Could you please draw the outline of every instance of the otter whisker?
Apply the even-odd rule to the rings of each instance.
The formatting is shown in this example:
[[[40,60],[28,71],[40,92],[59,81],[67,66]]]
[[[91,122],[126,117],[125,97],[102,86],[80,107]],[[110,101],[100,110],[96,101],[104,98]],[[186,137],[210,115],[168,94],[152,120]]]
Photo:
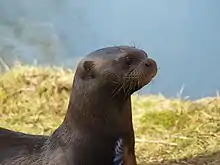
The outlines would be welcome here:
[[[128,83],[125,81],[128,79],[124,79],[126,80],[123,82],[123,92],[126,93]]]
[[[127,93],[130,87],[130,84],[128,83],[125,84],[125,89],[127,89],[123,92],[125,93],[125,97],[127,97]],[[126,80],[127,80],[127,79],[126,78]]]
[[[123,92],[126,92],[126,83],[127,85],[126,78],[123,82]]]
[[[125,77],[125,79],[123,81],[123,91],[125,95],[126,98],[127,96],[126,95],[128,91],[129,86],[130,78]]]
[[[114,90],[112,94],[112,98],[113,98],[120,92],[123,87],[123,83],[122,85],[118,85]]]
[[[120,82],[114,81],[110,81],[113,83],[118,84]]]
[[[121,88],[121,87],[120,83],[118,86],[116,86],[112,93],[113,94]]]
[[[125,97],[129,96],[130,95],[132,91],[136,89],[136,87],[139,87],[140,83],[138,80],[139,79],[141,75],[137,71],[141,65],[139,64],[136,68],[130,71],[125,77],[125,82],[126,86]]]
[[[115,74],[111,72],[108,71],[110,70],[105,70],[104,72],[103,70],[105,78],[111,80],[111,82],[116,83],[120,83],[116,80],[118,80],[118,76]]]
[[[140,80],[141,81],[142,81],[144,77],[144,75],[142,74],[140,74],[138,80],[138,86],[142,85],[141,84]]]
[[[131,80],[128,81],[131,83],[127,83],[127,87],[128,86],[126,93],[125,91],[125,97],[128,97],[129,96],[132,89],[132,82]],[[130,82],[130,81],[131,81],[131,82]]]
[[[133,85],[133,81],[132,80],[130,84],[129,82],[129,87],[127,93],[128,96],[129,94],[133,88],[132,85]]]
[[[140,83],[138,79],[137,85],[140,86]]]

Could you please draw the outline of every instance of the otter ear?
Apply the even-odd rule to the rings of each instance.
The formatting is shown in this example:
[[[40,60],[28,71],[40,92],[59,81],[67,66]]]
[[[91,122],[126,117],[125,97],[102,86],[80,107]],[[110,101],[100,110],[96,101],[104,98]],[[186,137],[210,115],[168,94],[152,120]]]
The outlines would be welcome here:
[[[86,61],[83,63],[83,67],[86,72],[90,72],[94,67],[95,66],[94,61]]]

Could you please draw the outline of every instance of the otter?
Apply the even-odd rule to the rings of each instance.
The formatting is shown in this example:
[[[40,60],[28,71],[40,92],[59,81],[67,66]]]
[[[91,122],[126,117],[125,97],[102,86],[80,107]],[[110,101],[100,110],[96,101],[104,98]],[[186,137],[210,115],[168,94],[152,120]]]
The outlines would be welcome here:
[[[0,165],[7,165],[12,164],[17,165],[111,165],[115,164],[136,165],[135,150],[134,148],[135,144],[134,131],[132,121],[131,95],[149,83],[157,75],[157,66],[156,61],[148,57],[145,51],[134,47],[126,46],[116,46],[112,47],[106,47],[92,52],[86,56],[79,62],[75,73],[67,111],[64,119],[60,126],[49,136],[24,134],[24,133],[12,131],[4,128],[0,128]]]

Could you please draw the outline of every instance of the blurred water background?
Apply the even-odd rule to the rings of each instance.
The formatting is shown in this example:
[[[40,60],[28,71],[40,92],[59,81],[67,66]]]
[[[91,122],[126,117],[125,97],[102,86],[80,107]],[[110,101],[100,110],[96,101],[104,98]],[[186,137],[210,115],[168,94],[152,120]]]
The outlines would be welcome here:
[[[134,45],[147,51],[150,57],[154,58],[157,62],[160,69],[156,78],[149,86],[144,88],[140,93],[149,94],[147,93],[156,94],[161,93],[168,97],[176,97],[179,93],[183,97],[187,96],[191,99],[195,99],[207,96],[215,96],[220,87],[220,45],[220,0],[184,0],[180,1],[174,0],[113,0],[109,1],[93,0],[61,0],[0,0],[0,57],[1,69],[4,68],[1,61],[4,61],[9,66],[13,65],[14,61],[18,60],[24,63],[47,65],[56,65],[64,67],[70,67],[74,69],[77,63],[83,56],[92,51],[106,46],[125,45]]]

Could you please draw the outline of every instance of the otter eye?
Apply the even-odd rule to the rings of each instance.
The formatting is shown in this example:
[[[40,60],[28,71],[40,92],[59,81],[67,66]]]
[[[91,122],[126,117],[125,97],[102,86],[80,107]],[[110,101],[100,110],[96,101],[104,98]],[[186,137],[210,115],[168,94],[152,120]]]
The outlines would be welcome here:
[[[132,64],[133,60],[133,59],[127,56],[125,59],[126,64],[130,66]]]

